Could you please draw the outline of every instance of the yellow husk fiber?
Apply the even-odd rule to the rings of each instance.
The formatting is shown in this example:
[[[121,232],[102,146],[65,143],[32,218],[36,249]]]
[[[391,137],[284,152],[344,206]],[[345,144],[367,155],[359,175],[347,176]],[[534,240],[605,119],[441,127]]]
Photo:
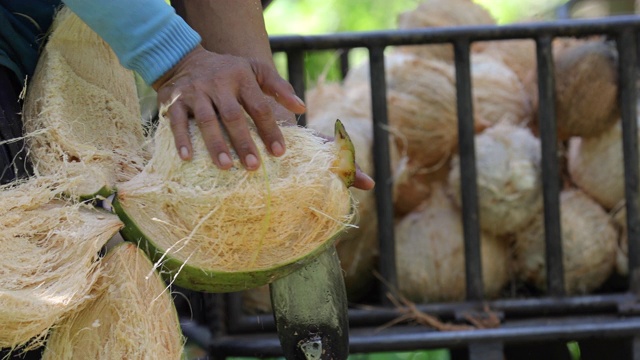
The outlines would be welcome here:
[[[37,173],[43,175],[56,174],[63,178],[81,176],[86,180],[70,190],[77,195],[92,195],[103,187],[112,188],[116,182],[127,180],[140,171],[145,162],[144,136],[134,76],[132,72],[122,67],[110,47],[74,14],[65,8],[60,11],[54,21],[52,32],[40,58],[35,73],[26,94],[24,113],[24,120],[31,160]]]
[[[15,185],[0,188],[0,243],[2,250],[0,254],[0,347],[15,347],[25,344],[27,348],[39,345],[52,325],[65,314],[78,306],[90,296],[89,291],[96,278],[95,270],[98,251],[123,225],[115,215],[81,204],[70,204],[55,198],[74,183],[62,184],[52,177],[41,177],[28,180]]]
[[[287,149],[286,154],[278,158],[269,155],[252,124],[251,133],[258,147],[262,163],[260,169],[254,172],[246,171],[234,154],[234,168],[220,171],[213,163],[197,127],[191,122],[192,141],[195,155],[191,161],[182,161],[178,156],[168,122],[162,115],[155,137],[155,151],[152,159],[141,174],[118,187],[118,200],[126,210],[136,208],[136,220],[154,228],[152,241],[171,256],[198,268],[223,271],[270,269],[311,252],[344,227],[351,219],[351,202],[349,192],[342,181],[331,171],[338,151],[334,144],[312,134],[310,130],[297,127],[282,127]]]
[[[181,332],[176,310],[164,282],[153,269],[153,265],[141,250],[131,243],[123,243],[110,251],[100,263],[100,275],[92,290],[93,299],[82,308],[71,314],[53,330],[43,355],[43,360],[63,360],[80,359],[113,360],[127,359],[150,360],[162,359],[177,360],[181,358],[184,341]]]

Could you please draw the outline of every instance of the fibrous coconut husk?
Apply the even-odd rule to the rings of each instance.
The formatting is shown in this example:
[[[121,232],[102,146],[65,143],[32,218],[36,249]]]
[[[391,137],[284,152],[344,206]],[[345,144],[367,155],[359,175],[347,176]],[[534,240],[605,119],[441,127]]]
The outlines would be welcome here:
[[[513,71],[522,84],[532,80],[536,76],[537,72],[536,45],[535,41],[531,39],[514,39],[512,40],[499,40],[479,42],[474,44],[473,48],[474,54],[481,54],[486,55],[501,61]]]
[[[480,227],[484,230],[499,235],[516,232],[529,223],[542,207],[542,191],[540,142],[529,129],[506,124],[498,124],[475,136],[476,165]],[[461,205],[460,174],[459,155],[453,157],[448,182],[457,204]]]
[[[410,29],[434,27],[449,27],[469,25],[496,25],[495,20],[486,9],[470,0],[427,0],[418,4],[417,8],[401,13],[398,17],[398,29]],[[398,47],[398,50],[419,55],[421,57],[428,57],[448,61],[453,61],[453,47],[449,44],[433,45],[403,46]]]
[[[27,135],[30,159],[37,174],[44,175],[54,174],[62,178],[82,177],[86,180],[70,190],[73,194],[81,196],[105,195],[113,191],[115,184],[129,179],[140,172],[148,156],[144,148],[145,140],[134,74],[122,66],[111,48],[70,10],[63,8],[55,18],[49,38],[40,58],[33,78],[27,88],[23,118]]]
[[[581,191],[576,189],[568,189],[562,191],[560,195],[563,259],[565,290],[568,295],[590,293],[604,283],[613,272],[616,262],[616,255],[618,234],[609,216],[596,202]],[[542,290],[546,290],[546,270],[544,228],[543,212],[539,212],[533,221],[524,229],[515,234],[514,241],[515,263],[519,276],[522,280],[535,286]]]
[[[24,349],[34,348],[41,344],[51,326],[58,322],[65,314],[81,305],[90,298],[90,289],[97,277],[96,268],[99,250],[124,224],[114,215],[80,203],[73,204],[59,199],[61,193],[75,185],[67,179],[62,183],[55,177],[40,177],[0,188],[0,241],[2,248],[0,255],[0,348],[13,348],[24,345]]]
[[[622,205],[613,210],[612,219],[618,228],[619,234],[618,245],[616,255],[616,269],[617,273],[623,276],[628,275],[629,271],[628,265],[629,261],[628,256],[628,226],[627,221],[626,206]]]
[[[409,213],[415,209],[432,194],[432,185],[446,180],[450,171],[451,162],[447,160],[429,167],[423,167],[417,166],[405,157],[402,157],[398,160],[392,161],[394,174],[393,181],[394,216],[401,217]]]
[[[333,237],[351,221],[352,209],[350,194],[342,179],[335,174],[339,150],[335,144],[313,134],[311,130],[295,127],[281,127],[288,150],[282,157],[271,156],[259,137],[254,124],[247,119],[251,134],[258,148],[262,166],[256,171],[245,170],[234,152],[234,166],[228,170],[220,170],[213,163],[197,126],[191,120],[190,130],[194,151],[193,159],[187,162],[179,158],[168,121],[161,112],[160,122],[155,134],[154,154],[142,173],[125,183],[119,185],[114,207],[127,225],[123,234],[144,242],[157,264],[170,271],[176,284],[188,289],[207,291],[237,291],[265,284],[302,266],[310,257],[333,243]]]
[[[396,263],[399,292],[410,301],[422,303],[444,301],[460,301],[465,299],[466,293],[463,230],[460,211],[447,195],[444,186],[434,186],[432,195],[417,209],[402,219],[396,226]],[[485,296],[489,298],[497,297],[509,279],[509,253],[508,244],[487,233],[482,232],[481,237],[481,258]]]
[[[622,141],[622,128],[619,120],[614,126],[596,137],[574,137],[569,140],[567,159],[568,170],[572,180],[577,186],[607,209],[611,209],[624,200],[624,175]]]
[[[131,243],[123,243],[110,250],[100,263],[100,275],[92,289],[92,299],[79,309],[69,314],[61,323],[54,327],[43,354],[43,360],[76,359],[92,359],[101,360],[134,359],[146,360],[159,359],[171,359],[178,360],[182,358],[184,342],[176,310],[165,283],[155,271],[153,265],[141,250]]]

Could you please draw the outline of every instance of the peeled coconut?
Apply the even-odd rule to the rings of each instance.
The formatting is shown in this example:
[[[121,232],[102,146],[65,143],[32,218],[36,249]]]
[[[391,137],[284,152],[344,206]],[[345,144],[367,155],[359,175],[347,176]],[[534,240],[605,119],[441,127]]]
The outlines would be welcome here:
[[[473,103],[475,115],[484,122],[491,125],[501,122],[524,126],[528,125],[532,116],[531,102],[522,83],[514,71],[509,68],[504,62],[491,56],[483,54],[474,54],[471,59],[471,67]]]
[[[523,84],[535,77],[537,73],[536,42],[531,39],[513,39],[511,40],[502,40],[486,41],[474,43],[472,59],[478,54],[486,55],[501,61],[511,69]]]
[[[449,173],[451,163],[447,157],[444,162],[427,167],[417,165],[406,157],[401,157],[397,161],[393,161],[393,191],[394,213],[395,217],[401,217],[411,212],[430,196],[432,191],[432,185],[446,180]]]
[[[0,348],[15,348],[24,345],[26,350],[40,346],[51,327],[69,312],[77,308],[90,298],[90,289],[97,277],[96,269],[99,249],[124,225],[116,216],[81,203],[73,204],[58,199],[61,193],[74,184],[67,182],[62,184],[56,177],[40,177],[0,188],[0,241],[2,248],[0,255]]]
[[[542,207],[542,191],[540,142],[529,129],[506,124],[498,124],[477,135],[475,140],[476,163],[480,227],[485,231],[501,235],[516,232],[529,223]],[[453,157],[448,182],[457,204],[461,206],[461,195],[460,168],[459,155]]]
[[[100,37],[67,8],[62,8],[53,22],[51,33],[40,57],[34,75],[26,92],[23,118],[27,136],[30,158],[38,175],[55,175],[62,178],[82,177],[86,180],[70,190],[74,195],[89,197],[99,194],[105,196],[113,192],[116,183],[125,181],[140,172],[149,154],[145,150],[145,139],[137,90],[133,73],[121,66],[114,52]]]
[[[624,174],[622,140],[622,127],[619,120],[614,126],[597,136],[585,138],[581,137],[574,137],[569,140],[567,159],[568,170],[572,180],[577,186],[607,209],[611,209],[624,200]]]
[[[154,136],[155,150],[152,158],[142,172],[127,182],[120,184],[113,204],[115,210],[126,225],[122,232],[125,239],[137,242],[176,285],[192,290],[214,292],[238,291],[266,284],[301,267],[334,243],[335,237],[352,219],[352,201],[347,187],[352,185],[355,175],[353,146],[340,122],[336,123],[336,141],[330,143],[301,127],[281,127],[288,150],[283,157],[270,156],[252,122],[247,119],[251,134],[258,147],[262,166],[256,171],[246,171],[234,153],[234,167],[228,170],[220,170],[213,164],[197,126],[191,120],[190,131],[195,153],[191,161],[183,161],[178,157],[169,123],[161,110],[160,122]]]
[[[434,186],[432,195],[417,209],[402,219],[395,227],[396,243],[396,263],[399,292],[411,301],[421,303],[447,301],[463,301],[466,295],[465,269],[463,230],[460,211],[446,194],[445,186]],[[508,244],[487,233],[482,232],[481,237],[481,257],[485,297],[496,298],[509,279],[509,253]]]
[[[608,214],[593,200],[581,191],[576,189],[566,189],[561,192],[560,197],[563,258],[565,289],[567,294],[583,294],[588,293],[596,289],[606,281],[612,273],[616,264],[616,255],[618,234]],[[544,225],[543,213],[539,212],[533,221],[524,229],[515,234],[515,241],[514,250],[516,267],[520,278],[524,281],[532,284],[542,290],[546,290],[546,271]]]
[[[60,323],[54,327],[43,353],[43,360],[72,359],[94,359],[98,360],[133,359],[149,360],[156,359],[182,359],[184,342],[176,310],[169,292],[160,275],[155,272],[154,266],[142,251],[131,243],[122,243],[109,251],[100,264],[99,269],[100,275],[93,287],[91,293],[92,298],[83,307],[71,313]]]
[[[470,25],[496,25],[495,20],[486,9],[470,0],[427,0],[418,4],[417,8],[401,13],[398,17],[398,29],[410,29],[434,27],[450,27]],[[422,57],[429,57],[439,59],[446,61],[453,61],[454,56],[452,46],[448,44],[432,45],[404,46],[399,47],[400,50],[416,54]]]

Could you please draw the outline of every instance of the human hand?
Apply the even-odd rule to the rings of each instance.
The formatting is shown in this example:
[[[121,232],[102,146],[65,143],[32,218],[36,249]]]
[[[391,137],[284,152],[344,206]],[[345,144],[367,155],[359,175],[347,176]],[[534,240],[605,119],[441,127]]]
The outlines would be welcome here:
[[[153,88],[157,91],[159,104],[167,104],[173,102],[167,111],[179,156],[184,160],[189,160],[192,156],[192,147],[188,127],[188,118],[193,117],[197,123],[213,162],[221,169],[229,169],[233,164],[229,149],[222,132],[227,131],[230,142],[244,167],[249,170],[256,170],[260,165],[257,147],[250,135],[245,116],[244,111],[253,119],[260,137],[272,155],[281,156],[285,151],[284,138],[278,126],[278,120],[274,114],[271,97],[291,113],[299,114],[305,112],[305,105],[295,94],[292,86],[280,76],[272,66],[256,60],[210,52],[199,46],[181,60],[178,64],[154,83]]]

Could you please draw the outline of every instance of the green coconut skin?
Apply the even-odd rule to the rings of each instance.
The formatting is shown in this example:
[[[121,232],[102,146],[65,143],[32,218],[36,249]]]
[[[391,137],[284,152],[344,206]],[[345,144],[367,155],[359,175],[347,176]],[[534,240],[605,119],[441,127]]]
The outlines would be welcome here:
[[[106,198],[114,194],[115,192],[112,186],[105,185],[95,192],[96,193],[80,195],[79,197],[80,201],[89,201],[101,198]]]
[[[112,204],[115,212],[125,225],[121,232],[123,239],[137,244],[149,257],[154,263],[161,262],[161,273],[166,280],[184,288],[196,291],[214,293],[236,292],[249,289],[268,284],[301,268],[316,258],[335,243],[338,233],[332,236],[311,252],[297,259],[293,259],[288,263],[278,265],[273,268],[261,270],[230,272],[199,268],[168,255],[151,240],[128,214],[126,208],[116,195]]]

